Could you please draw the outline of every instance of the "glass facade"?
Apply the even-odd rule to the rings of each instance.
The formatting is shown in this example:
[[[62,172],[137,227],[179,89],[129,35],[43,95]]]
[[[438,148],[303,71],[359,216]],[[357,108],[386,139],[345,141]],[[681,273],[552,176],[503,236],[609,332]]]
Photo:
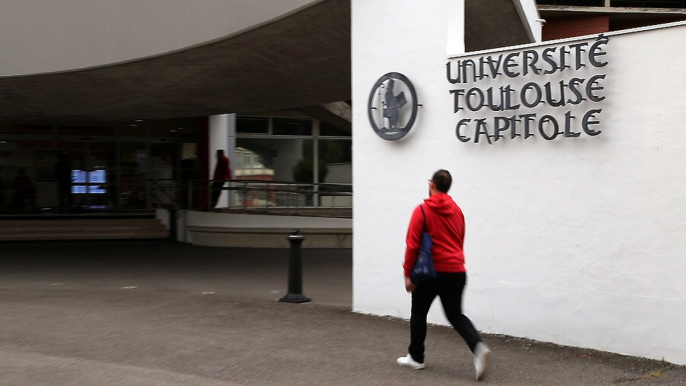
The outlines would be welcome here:
[[[0,214],[14,214],[56,211],[75,213],[86,211],[150,209],[170,201],[168,197],[153,197],[153,190],[150,186],[150,180],[156,179],[158,184],[165,185],[172,197],[183,192],[182,179],[199,179],[197,159],[198,128],[201,118],[124,122],[108,124],[76,124],[54,125],[7,122],[0,123]]]
[[[15,214],[53,212],[78,213],[88,211],[132,211],[147,210],[175,203],[183,208],[199,209],[206,208],[207,182],[201,181],[201,167],[209,167],[198,158],[210,159],[208,154],[201,154],[202,131],[207,129],[207,117],[196,118],[88,124],[84,123],[56,124],[40,124],[21,122],[0,122],[0,214]],[[239,116],[236,121],[236,143],[232,165],[234,179],[259,188],[267,182],[273,186],[280,186],[271,194],[253,198],[233,194],[233,205],[262,205],[283,206],[328,204],[327,191],[351,191],[352,173],[352,147],[350,131],[303,116]],[[338,201],[337,206],[351,206],[345,199]],[[289,189],[297,190],[300,194],[289,194]]]
[[[298,205],[317,206],[322,205],[333,206],[352,206],[351,199],[341,199],[334,205],[327,192],[351,191],[352,175],[352,143],[350,131],[327,124],[311,118],[295,117],[247,117],[239,116],[236,121],[235,180],[245,180],[256,181],[269,182],[269,186],[275,187],[275,193],[268,196],[264,195],[260,198],[243,196],[239,194],[235,201],[237,206],[287,206]],[[314,193],[299,194],[295,203],[294,194],[288,195],[288,189],[298,190],[309,189]],[[312,183],[320,184],[313,189]],[[335,184],[344,184],[343,188]],[[259,130],[254,129],[259,126]]]

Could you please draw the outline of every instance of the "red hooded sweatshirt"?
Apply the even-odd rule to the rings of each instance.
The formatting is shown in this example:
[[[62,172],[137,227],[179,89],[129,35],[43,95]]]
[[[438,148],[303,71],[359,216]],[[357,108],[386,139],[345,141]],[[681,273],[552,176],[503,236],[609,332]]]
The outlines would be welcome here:
[[[228,157],[222,156],[218,158],[214,173],[213,179],[220,181],[230,180],[231,178],[230,162]]]
[[[439,192],[424,200],[423,206],[426,217],[426,225],[427,231],[432,238],[432,255],[436,272],[465,272],[463,246],[465,227],[463,212],[448,194]],[[409,277],[412,268],[417,260],[424,224],[424,216],[421,209],[418,205],[414,211],[408,229],[406,243],[407,247],[403,266],[405,277]]]

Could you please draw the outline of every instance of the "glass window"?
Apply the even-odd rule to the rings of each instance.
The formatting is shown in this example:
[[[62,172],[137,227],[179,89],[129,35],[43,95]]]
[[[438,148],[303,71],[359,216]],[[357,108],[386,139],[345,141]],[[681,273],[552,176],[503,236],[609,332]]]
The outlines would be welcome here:
[[[182,160],[193,160],[197,159],[197,144],[195,143],[183,143],[182,146]]]
[[[338,183],[352,183],[352,140],[340,139],[342,140],[319,140],[319,167],[320,171],[319,182]]]
[[[251,154],[251,164],[252,168],[264,168],[264,166],[259,160],[259,158],[255,153]]]
[[[236,131],[239,133],[266,134],[268,133],[269,120],[266,118],[254,117],[256,118],[248,117],[238,117],[236,120]]]
[[[346,128],[348,129],[338,127],[328,123],[324,122],[320,122],[320,136],[342,136],[351,137],[351,127]]]
[[[626,0],[622,1],[616,0],[611,1],[611,6],[616,7],[637,7],[660,8],[686,8],[686,1],[682,0],[666,0],[660,1],[650,0]]]
[[[540,5],[550,5],[571,6],[600,6],[598,7],[604,6],[604,0],[539,0],[536,2]]]
[[[120,167],[121,171],[120,180],[120,184],[121,190],[118,197],[118,204],[123,208],[141,208],[146,206],[145,181],[145,176],[148,160],[146,147],[146,143],[121,143],[121,153],[120,157],[121,161]]]
[[[242,162],[237,162],[235,173],[237,179],[249,179],[272,180],[288,182],[305,182],[311,181],[313,174],[311,164],[313,157],[313,141],[308,139],[259,139],[237,138],[237,154],[242,153],[245,157]],[[248,165],[248,159],[245,155],[252,158],[252,162]],[[307,165],[308,160],[311,162],[308,170]],[[306,174],[309,169],[309,175]]]
[[[312,136],[312,119],[288,118],[273,118],[273,135],[301,135]]]

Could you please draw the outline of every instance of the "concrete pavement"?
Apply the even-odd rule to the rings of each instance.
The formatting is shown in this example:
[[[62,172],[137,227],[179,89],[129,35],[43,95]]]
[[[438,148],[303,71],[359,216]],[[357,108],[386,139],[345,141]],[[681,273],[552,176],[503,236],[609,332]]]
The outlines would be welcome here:
[[[304,293],[314,302],[300,305],[275,302],[286,291],[287,250],[209,248],[165,243],[118,243],[30,244],[0,244],[0,385],[412,385],[476,385],[469,351],[456,333],[447,327],[430,327],[427,342],[427,368],[418,372],[396,366],[395,359],[405,354],[409,332],[408,322],[351,313],[352,269],[351,250],[303,250]],[[494,368],[484,384],[497,385],[686,385],[686,368],[654,361],[552,345],[501,336],[483,336],[494,352]]]

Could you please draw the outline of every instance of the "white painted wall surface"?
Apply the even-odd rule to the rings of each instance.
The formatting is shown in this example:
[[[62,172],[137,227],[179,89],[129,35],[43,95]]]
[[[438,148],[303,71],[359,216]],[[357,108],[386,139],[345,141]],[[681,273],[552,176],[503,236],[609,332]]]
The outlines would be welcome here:
[[[337,218],[311,217],[299,216],[260,215],[250,214],[233,214],[190,211],[186,211],[187,226],[226,227],[255,228],[327,228],[346,229],[352,227],[352,223],[351,219]]]
[[[683,277],[686,270],[686,207],[681,202],[686,193],[686,108],[686,78],[680,75],[686,62],[686,41],[686,25],[611,36],[607,49],[609,64],[602,94],[601,135],[545,141],[539,136],[528,139],[502,140],[493,145],[458,142],[455,133],[456,123],[466,114],[453,114],[452,85],[446,81],[446,0],[409,2],[403,7],[392,7],[393,0],[352,0],[353,81],[354,225],[354,311],[410,318],[410,298],[403,288],[402,267],[406,229],[411,211],[427,194],[427,180],[437,168],[446,168],[453,173],[454,182],[451,194],[464,211],[467,227],[465,248],[469,282],[465,296],[465,312],[480,330],[658,359],[686,365],[686,282]],[[373,132],[367,118],[367,99],[376,79],[391,71],[403,72],[414,84],[421,104],[418,120],[409,135],[397,142],[384,141]],[[429,315],[430,322],[447,324],[438,302]]]
[[[542,27],[540,15],[539,16],[537,5],[535,0],[512,0],[514,3],[523,21],[529,30],[530,36],[536,43],[542,41]]]
[[[179,210],[177,217],[177,240],[189,243],[193,243],[192,233],[185,227],[201,226],[206,227],[247,228],[289,228],[305,230],[315,228],[344,229],[351,229],[353,224],[351,219],[296,216],[262,215],[248,214],[233,214]],[[167,210],[156,210],[156,217],[161,220],[164,225],[168,227],[169,221]]]
[[[465,53],[465,25],[464,21],[465,17],[465,0],[455,0],[447,2],[445,11],[447,15],[448,21],[446,24],[446,51],[448,55],[453,55]],[[516,2],[517,0],[512,0]]]
[[[322,0],[144,0],[2,0],[0,7],[0,76],[20,75],[70,70],[122,62],[171,52],[227,37],[269,22],[316,3]]]

